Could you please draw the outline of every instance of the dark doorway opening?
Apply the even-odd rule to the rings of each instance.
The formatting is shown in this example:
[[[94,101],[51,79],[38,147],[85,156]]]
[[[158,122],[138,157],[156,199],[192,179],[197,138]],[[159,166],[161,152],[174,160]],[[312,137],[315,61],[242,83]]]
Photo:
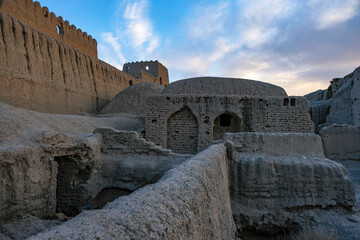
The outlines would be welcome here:
[[[77,215],[80,211],[87,200],[88,196],[88,190],[86,182],[90,177],[91,169],[90,165],[82,166],[79,165],[81,157],[78,155],[70,155],[66,156],[59,156],[54,158],[58,164],[57,184],[56,193],[56,212],[65,214],[71,217]]]
[[[236,115],[228,113],[225,113],[220,115],[216,118],[214,122],[213,133],[213,139],[215,140],[223,138],[224,133],[229,132],[227,133],[239,132],[243,132],[241,120]]]

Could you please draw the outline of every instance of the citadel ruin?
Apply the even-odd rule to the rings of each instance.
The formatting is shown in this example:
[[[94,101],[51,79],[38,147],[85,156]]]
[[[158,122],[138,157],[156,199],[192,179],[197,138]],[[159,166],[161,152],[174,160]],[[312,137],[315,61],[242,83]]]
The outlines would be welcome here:
[[[341,163],[329,159],[348,159],[359,160],[359,104],[360,68],[356,69],[352,75],[333,82],[327,91],[304,96],[288,96],[284,89],[268,83],[246,79],[203,77],[185,79],[170,83],[167,68],[158,61],[143,61],[124,64],[122,71],[98,59],[96,40],[32,0],[0,0],[0,197],[0,239],[237,239],[251,239],[251,233],[266,237],[312,226],[327,227],[330,221],[335,230],[342,229],[343,225],[356,227],[360,221],[355,188],[347,170]],[[350,110],[351,121],[335,119],[342,103]],[[351,229],[342,236],[359,236],[360,230]],[[339,134],[351,144],[341,145],[336,139]]]
[[[143,82],[151,82],[169,84],[167,70],[158,62],[145,62],[143,68],[139,67],[137,63],[130,63],[138,73],[135,77],[113,67],[97,58],[97,41],[73,25],[52,13],[45,7],[41,7],[39,3],[30,0],[24,1],[2,0],[0,4],[1,16],[1,33],[0,50],[2,86],[0,90],[0,101],[16,106],[42,112],[66,114],[78,114],[82,112],[98,112],[119,92],[132,84]],[[160,68],[155,74],[146,74],[155,72],[152,68]],[[151,70],[145,70],[146,66],[151,66]]]

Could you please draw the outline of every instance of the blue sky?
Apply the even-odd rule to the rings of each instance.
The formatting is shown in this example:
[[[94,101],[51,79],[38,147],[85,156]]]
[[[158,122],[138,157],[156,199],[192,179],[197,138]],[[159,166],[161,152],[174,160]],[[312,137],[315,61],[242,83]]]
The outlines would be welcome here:
[[[217,76],[247,78],[269,82],[284,87],[289,95],[302,95],[320,89],[326,89],[332,78],[345,76],[360,65],[360,0],[223,0],[192,1],[188,0],[106,0],[102,1],[86,0],[40,0],[41,5],[46,6],[52,11],[88,33],[97,39],[99,58],[121,69],[125,62],[144,60],[159,60],[169,69],[170,81],[197,76]]]

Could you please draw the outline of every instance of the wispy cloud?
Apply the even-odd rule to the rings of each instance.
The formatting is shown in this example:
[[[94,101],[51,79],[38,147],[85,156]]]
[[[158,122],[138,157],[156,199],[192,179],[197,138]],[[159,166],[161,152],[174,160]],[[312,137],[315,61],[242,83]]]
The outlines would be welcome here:
[[[345,74],[360,64],[360,55],[356,54],[360,51],[360,8],[360,0],[335,0],[331,1],[315,0],[294,1],[290,0],[259,0],[255,1],[239,0],[198,1],[190,6],[189,10],[184,13],[172,35],[167,33],[167,39],[162,39],[162,35],[157,31],[154,20],[150,18],[149,12],[152,8],[153,0],[126,0],[121,3],[116,14],[116,24],[112,33],[104,33],[99,45],[103,55],[107,56],[111,63],[117,66],[122,64],[127,60],[143,60],[158,59],[169,68],[171,81],[188,77],[213,75],[220,76],[247,78],[270,82],[284,87],[289,94],[302,95],[319,88],[326,88],[330,79],[338,74]]]
[[[334,0],[330,1],[316,0],[310,0],[308,4],[313,10],[313,18],[315,19],[316,27],[321,30],[331,27],[344,22],[354,17],[358,10],[360,2],[357,0]]]
[[[117,67],[122,66],[128,59],[133,60],[146,59],[151,58],[151,54],[159,47],[160,41],[160,37],[154,33],[154,29],[152,21],[149,15],[150,4],[148,0],[137,0],[133,1],[129,0],[125,0],[120,3],[114,17],[114,31],[109,33],[103,33],[99,46],[99,57]]]
[[[209,5],[205,2],[196,5],[185,18],[193,20],[187,26],[188,31],[187,34],[189,41],[186,41],[181,47],[182,52],[187,52],[188,54],[175,54],[172,50],[170,54],[165,54],[165,60],[168,65],[178,72],[183,71],[187,77],[192,74],[203,75],[207,75],[211,74],[232,76],[237,77],[246,70],[246,74],[240,75],[243,77],[257,76],[258,68],[253,68],[253,66],[261,66],[265,68],[261,63],[255,62],[254,58],[250,61],[251,55],[258,51],[262,46],[270,41],[277,36],[280,32],[275,23],[288,16],[293,7],[288,1],[278,0],[273,1],[267,0],[261,1],[238,1],[236,4],[232,1],[221,1],[215,5]],[[232,65],[237,71],[232,71],[226,66]],[[190,63],[189,67],[185,67],[185,63]],[[243,72],[238,70],[243,68]]]
[[[126,58],[124,57],[119,39],[115,37],[113,33],[103,33],[102,36],[102,41],[99,45],[99,52],[101,53],[104,60],[112,64],[116,67],[120,69],[122,68],[122,63],[126,62]]]
[[[212,5],[197,4],[193,8],[189,16],[188,21],[188,36],[193,39],[203,39],[208,36],[212,36],[212,34],[219,34],[225,31],[225,27],[226,21],[230,11],[229,7],[230,3],[226,1],[220,1],[219,3]]]
[[[131,42],[131,44],[136,51],[140,52],[145,50],[147,54],[148,53],[152,53],[159,45],[159,39],[153,32],[153,27],[151,19],[148,15],[149,3],[147,0],[142,0],[138,1],[128,1],[125,8],[121,21],[125,21],[125,33],[128,37]]]
[[[359,15],[359,1],[348,0],[344,1],[318,1],[298,2],[287,0],[268,0],[252,1],[238,0],[236,4],[225,3],[218,14],[210,14],[223,19],[217,19],[217,24],[213,31],[203,31],[206,40],[203,44],[203,51],[198,51],[200,55],[196,57],[189,55],[193,66],[200,70],[197,75],[207,75],[215,72],[216,75],[254,79],[270,82],[282,86],[291,94],[302,95],[318,88],[326,88],[330,79],[336,74],[342,71],[348,71],[360,63],[360,57],[346,52],[353,51],[360,48],[354,39],[360,40],[360,30],[352,31],[352,36],[347,39],[343,38],[350,29],[331,31],[331,28],[350,20]],[[208,10],[202,17],[198,14],[194,17],[188,17],[196,20],[206,18],[209,14]],[[190,69],[181,69],[184,73]],[[315,77],[308,77],[312,72]],[[212,9],[204,6],[203,9]],[[187,72],[184,76],[191,75]],[[182,62],[187,62],[185,58]],[[180,73],[180,69],[175,69]],[[192,68],[190,73],[194,73]]]
[[[239,11],[238,20],[242,27],[241,43],[251,48],[258,47],[269,41],[273,38],[280,32],[278,28],[281,21],[289,16],[293,9],[295,4],[291,1],[283,0],[271,0],[249,1],[245,1],[242,0],[238,1]]]

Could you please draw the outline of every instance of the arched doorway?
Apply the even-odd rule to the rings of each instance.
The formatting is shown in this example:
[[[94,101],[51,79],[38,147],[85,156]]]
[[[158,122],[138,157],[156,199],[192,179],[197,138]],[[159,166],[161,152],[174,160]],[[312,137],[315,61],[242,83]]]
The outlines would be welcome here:
[[[185,107],[170,116],[167,122],[167,148],[171,150],[176,153],[197,153],[198,129],[198,123],[196,118],[189,108]]]
[[[224,133],[229,132],[227,133],[240,132],[242,131],[242,125],[241,121],[236,115],[228,113],[223,113],[216,118],[214,122],[213,133],[213,139],[215,140],[223,138]]]

